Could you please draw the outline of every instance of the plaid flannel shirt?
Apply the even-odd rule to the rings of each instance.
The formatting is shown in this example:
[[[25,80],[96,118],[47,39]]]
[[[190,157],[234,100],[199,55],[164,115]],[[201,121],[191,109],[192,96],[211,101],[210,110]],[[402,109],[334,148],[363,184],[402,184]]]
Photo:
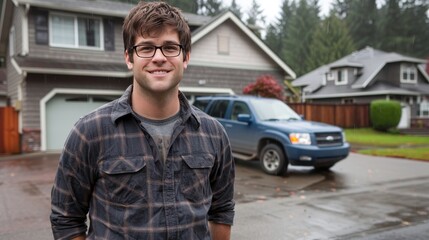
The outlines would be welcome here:
[[[232,225],[234,216],[233,186],[234,182],[234,164],[228,139],[222,126],[214,119],[189,104],[183,94],[179,94],[181,104],[180,119],[176,125],[172,137],[171,145],[165,162],[160,160],[158,151],[153,140],[133,114],[130,104],[131,85],[120,98],[98,109],[82,118],[76,123],[67,140],[61,156],[52,192],[52,210],[50,218],[55,239],[66,239],[87,233],[87,239],[160,239],[164,240],[181,239],[191,240],[196,239],[210,239],[208,221]],[[86,221],[88,212],[90,222],[88,231]]]

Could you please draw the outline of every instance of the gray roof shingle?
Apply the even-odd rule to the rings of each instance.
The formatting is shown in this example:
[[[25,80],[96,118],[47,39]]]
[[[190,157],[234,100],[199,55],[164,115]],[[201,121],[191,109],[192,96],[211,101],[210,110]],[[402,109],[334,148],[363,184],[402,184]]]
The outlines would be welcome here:
[[[371,48],[372,47],[367,47],[359,51],[355,52],[329,64],[322,66],[298,78],[292,82],[292,85],[298,87],[304,87],[304,91],[311,94],[313,96],[332,94],[333,95],[338,92],[351,93],[362,91],[361,89],[365,88],[365,92],[370,91],[371,90],[366,88],[369,86],[371,82],[387,63],[406,62],[421,64],[427,61],[423,59],[414,58],[394,53],[390,53]],[[356,80],[351,87],[349,86],[324,86],[324,75],[328,73],[332,69],[338,68],[340,67],[352,67],[361,69],[361,75]],[[374,86],[370,88],[376,90]],[[389,89],[393,89],[391,85]],[[318,90],[323,86],[323,89]]]

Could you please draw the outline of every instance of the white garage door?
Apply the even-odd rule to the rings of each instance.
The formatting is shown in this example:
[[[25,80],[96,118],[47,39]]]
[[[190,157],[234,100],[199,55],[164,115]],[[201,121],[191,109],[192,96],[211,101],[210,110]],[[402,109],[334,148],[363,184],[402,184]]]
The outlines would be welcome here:
[[[46,146],[47,150],[58,150],[62,149],[66,139],[75,122],[82,116],[116,98],[118,96],[101,96],[77,95],[59,94],[49,100],[46,104]]]

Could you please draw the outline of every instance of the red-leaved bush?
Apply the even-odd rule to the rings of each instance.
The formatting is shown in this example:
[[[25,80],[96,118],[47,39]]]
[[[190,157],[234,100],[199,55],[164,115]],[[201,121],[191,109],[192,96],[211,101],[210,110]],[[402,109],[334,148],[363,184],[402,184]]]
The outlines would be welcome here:
[[[284,100],[283,87],[275,80],[273,76],[269,75],[263,75],[259,77],[255,80],[257,81],[246,86],[243,90],[243,94],[254,95],[271,98],[276,98],[283,101]]]

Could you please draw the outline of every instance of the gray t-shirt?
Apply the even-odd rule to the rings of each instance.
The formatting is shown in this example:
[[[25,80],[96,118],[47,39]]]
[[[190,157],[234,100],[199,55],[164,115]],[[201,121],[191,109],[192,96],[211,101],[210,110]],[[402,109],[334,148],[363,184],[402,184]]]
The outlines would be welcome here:
[[[165,161],[167,156],[171,141],[171,139],[176,122],[179,121],[179,112],[173,116],[166,119],[160,120],[154,120],[146,118],[136,114],[139,118],[143,127],[144,127],[154,140],[154,141],[158,148],[158,151],[162,160]]]

